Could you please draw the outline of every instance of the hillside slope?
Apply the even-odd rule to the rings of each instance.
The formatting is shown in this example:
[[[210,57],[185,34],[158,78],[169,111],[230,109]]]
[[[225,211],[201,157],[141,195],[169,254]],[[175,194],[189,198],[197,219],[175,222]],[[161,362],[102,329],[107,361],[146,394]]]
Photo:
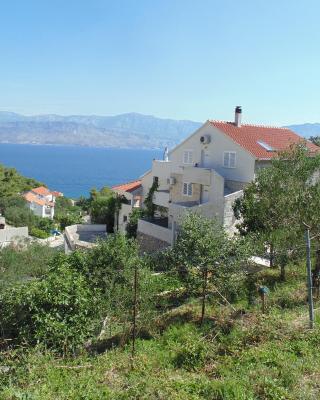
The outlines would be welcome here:
[[[268,300],[267,314],[262,314],[259,300],[244,312],[243,303],[233,304],[237,312],[227,305],[211,305],[205,324],[201,327],[199,323],[200,304],[194,302],[176,309],[173,324],[167,327],[161,336],[137,340],[135,359],[131,359],[131,345],[111,349],[100,355],[84,354],[69,358],[58,358],[56,354],[40,349],[24,349],[4,352],[1,357],[0,390],[1,399],[27,399],[42,400],[58,398],[62,400],[94,399],[185,400],[261,400],[314,400],[320,397],[320,389],[318,379],[320,367],[318,353],[320,349],[320,335],[319,320],[313,332],[308,329],[304,265],[291,268],[287,283],[279,282],[277,270],[262,271],[257,278],[260,283],[267,284],[271,291]]]

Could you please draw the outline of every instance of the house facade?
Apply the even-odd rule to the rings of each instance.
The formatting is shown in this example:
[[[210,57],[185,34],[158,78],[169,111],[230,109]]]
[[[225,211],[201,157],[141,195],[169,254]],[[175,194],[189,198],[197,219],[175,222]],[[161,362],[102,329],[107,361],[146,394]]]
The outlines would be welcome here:
[[[141,180],[135,180],[137,181],[130,182],[112,187],[112,190],[120,196],[122,197],[122,203],[118,215],[115,216],[116,220],[115,222],[116,228],[119,232],[125,233],[127,224],[129,220],[129,217],[133,210],[133,209],[141,207],[142,187]]]
[[[54,207],[56,198],[64,195],[61,193],[56,191],[52,192],[48,189],[42,186],[40,187],[34,188],[27,192],[23,195],[30,209],[34,214],[43,218],[49,218],[53,219],[54,215]]]
[[[160,208],[153,219],[140,219],[138,223],[138,238],[147,250],[159,249],[168,246],[174,242],[179,224],[184,215],[190,212],[194,212],[209,218],[216,218],[231,234],[235,229],[235,219],[232,207],[235,199],[243,195],[243,188],[254,179],[258,170],[270,165],[272,158],[280,151],[287,149],[290,145],[302,142],[302,138],[289,129],[256,125],[242,124],[241,120],[242,112],[241,107],[236,107],[234,121],[230,122],[208,120],[201,127],[173,149],[164,160],[154,160],[151,169],[141,179],[141,190],[142,204],[148,194],[153,182],[157,182],[157,189],[154,194],[153,202]],[[305,142],[311,152],[318,152],[319,148],[311,143]]]

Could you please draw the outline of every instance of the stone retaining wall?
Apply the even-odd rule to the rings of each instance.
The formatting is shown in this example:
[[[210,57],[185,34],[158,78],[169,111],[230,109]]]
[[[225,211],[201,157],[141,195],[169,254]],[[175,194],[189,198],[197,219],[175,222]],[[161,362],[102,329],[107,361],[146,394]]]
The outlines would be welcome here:
[[[170,246],[169,243],[145,234],[138,231],[137,236],[137,240],[139,244],[140,250],[141,253],[145,252],[146,253],[152,253],[160,251]]]

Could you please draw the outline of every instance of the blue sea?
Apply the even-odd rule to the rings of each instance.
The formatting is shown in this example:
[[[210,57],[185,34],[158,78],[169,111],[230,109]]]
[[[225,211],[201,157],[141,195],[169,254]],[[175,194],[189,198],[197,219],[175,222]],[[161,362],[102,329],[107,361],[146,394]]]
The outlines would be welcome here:
[[[58,146],[36,145],[14,144],[0,144],[0,163],[10,167],[16,168],[19,172],[25,176],[34,178],[45,184],[51,189],[63,192],[65,196],[76,198],[82,195],[88,196],[90,189],[94,187],[99,189],[104,186],[110,186],[136,179],[149,169],[151,168],[152,160],[162,158],[163,151],[157,150],[118,149],[72,146]]]

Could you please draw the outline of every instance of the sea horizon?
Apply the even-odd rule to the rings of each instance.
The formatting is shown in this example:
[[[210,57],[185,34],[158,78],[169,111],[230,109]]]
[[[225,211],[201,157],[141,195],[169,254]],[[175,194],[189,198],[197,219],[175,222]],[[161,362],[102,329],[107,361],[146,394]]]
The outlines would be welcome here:
[[[94,146],[47,144],[35,144],[31,143],[25,144],[0,143],[0,164],[17,169],[18,172],[27,177],[35,179],[47,185],[50,189],[60,191],[67,197],[76,198],[83,196],[88,196],[91,189],[95,188],[99,189],[105,186],[109,187],[138,178],[149,169],[154,158],[162,158],[163,151],[158,149],[144,149],[118,148]]]

